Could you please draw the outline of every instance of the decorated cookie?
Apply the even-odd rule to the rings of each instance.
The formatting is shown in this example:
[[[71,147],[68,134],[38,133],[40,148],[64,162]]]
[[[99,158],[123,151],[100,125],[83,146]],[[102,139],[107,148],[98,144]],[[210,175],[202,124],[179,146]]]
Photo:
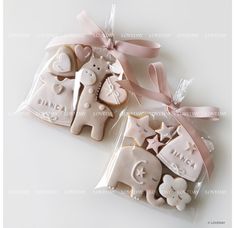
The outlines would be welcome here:
[[[110,163],[110,170],[108,166],[108,170],[112,172],[108,176],[107,184],[110,188],[115,189],[118,183],[123,183],[131,187],[131,191],[130,196],[136,199],[140,199],[146,192],[146,201],[154,206],[161,206],[164,202],[163,198],[160,197],[156,199],[155,197],[155,193],[160,181],[162,173],[162,167],[160,161],[153,155],[147,151],[140,147],[136,146],[128,146],[120,149],[120,150]]]
[[[149,137],[155,135],[155,131],[149,126],[149,116],[147,115],[140,118],[139,118],[129,115],[128,118],[126,128],[124,134],[125,137],[129,137],[133,138],[136,142],[138,146],[142,146],[142,145],[147,137]]]
[[[184,210],[185,206],[191,201],[191,196],[187,193],[186,192],[187,186],[187,182],[182,178],[176,177],[178,178],[173,178],[172,176],[168,175],[164,175],[163,179],[163,183],[159,186],[159,192],[162,196],[166,198],[167,204],[168,204],[173,207],[175,207],[180,211]]]
[[[28,110],[40,118],[46,121],[56,124],[66,126],[70,126],[73,118],[73,109],[72,105],[73,89],[74,80],[66,78],[60,81],[55,76],[50,73],[43,73],[40,78],[42,85],[39,87],[30,100]]]
[[[156,134],[153,138],[149,139],[147,139],[148,144],[146,148],[148,150],[152,149],[156,154],[158,154],[159,148],[160,147],[164,145],[165,144],[159,141],[159,136],[157,135]]]
[[[111,72],[116,74],[120,76],[121,78],[124,73],[123,69],[119,61],[117,59],[113,64],[109,65],[111,66],[109,67]]]
[[[91,133],[91,137],[96,140],[101,140],[103,137],[105,124],[109,117],[113,117],[113,114],[109,107],[103,103],[102,103],[97,100],[100,89],[103,81],[109,72],[108,68],[109,64],[102,56],[99,58],[92,56],[89,61],[85,64],[83,66],[76,74],[76,80],[83,85],[83,88],[77,102],[76,107],[76,112],[74,120],[71,127],[71,133],[75,134],[79,134],[84,126],[91,126],[92,128]],[[76,90],[80,90],[79,86]],[[77,93],[79,91],[74,91]]]
[[[188,180],[192,181],[196,181],[201,171],[203,164],[203,162],[200,154],[193,141],[189,135],[186,131],[181,125],[177,129],[178,136],[172,140],[159,152],[158,157],[165,165],[175,173],[180,176]]]
[[[84,46],[79,44],[80,45],[76,45],[74,48],[74,51],[77,58],[80,62],[81,63],[83,64],[84,63],[88,60],[92,53],[92,51],[91,47],[87,46]]]
[[[61,47],[60,47],[50,61],[48,68],[48,72],[56,76],[67,77],[74,77],[76,72],[78,68],[78,63],[77,65],[76,57],[73,51],[70,47],[63,46]]]
[[[121,88],[119,84],[116,82],[120,79],[117,78],[119,77],[114,75],[107,78],[102,86],[102,87],[99,94],[99,99],[104,102],[111,105],[119,105],[125,102],[127,98],[127,93],[125,89]]]
[[[164,122],[162,122],[161,127],[160,129],[156,130],[156,131],[160,136],[160,141],[163,141],[165,139],[171,139],[173,135],[174,127],[167,127]]]

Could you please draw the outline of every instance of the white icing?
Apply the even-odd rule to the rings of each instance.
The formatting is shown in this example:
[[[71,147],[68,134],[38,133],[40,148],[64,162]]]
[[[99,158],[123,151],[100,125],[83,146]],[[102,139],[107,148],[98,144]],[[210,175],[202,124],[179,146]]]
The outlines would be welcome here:
[[[65,53],[60,53],[56,58],[52,65],[53,69],[57,72],[66,73],[64,72],[69,72],[71,69],[71,62],[69,56]]]
[[[104,105],[100,105],[99,108],[99,110],[103,111],[105,108],[105,106]]]
[[[89,108],[91,107],[91,104],[87,103],[84,103],[84,108],[88,109]]]

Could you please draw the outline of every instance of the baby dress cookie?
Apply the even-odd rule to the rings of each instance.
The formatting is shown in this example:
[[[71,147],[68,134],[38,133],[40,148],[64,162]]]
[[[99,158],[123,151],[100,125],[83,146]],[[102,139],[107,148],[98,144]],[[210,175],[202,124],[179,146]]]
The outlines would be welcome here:
[[[162,149],[158,154],[157,157],[171,170],[178,175],[188,180],[192,181],[196,181],[200,173],[203,166],[203,161],[199,152],[192,139],[186,131],[181,125],[177,129],[178,136],[173,139],[168,143]]]
[[[54,56],[50,60],[45,71],[39,76],[40,85],[33,94],[29,102],[28,110],[38,117],[46,121],[56,124],[66,126],[70,126],[73,118],[73,110],[72,103],[73,93],[74,79],[73,79],[75,72],[77,69],[77,62],[76,57],[72,49],[68,47],[60,47]]]
[[[55,76],[50,73],[44,73],[40,78],[42,84],[40,88],[36,92],[30,101],[29,110],[34,114],[40,118],[46,121],[56,124],[66,126],[70,126],[72,121],[73,115],[72,99],[73,95],[73,86],[74,80],[66,78],[62,81],[58,80]]]

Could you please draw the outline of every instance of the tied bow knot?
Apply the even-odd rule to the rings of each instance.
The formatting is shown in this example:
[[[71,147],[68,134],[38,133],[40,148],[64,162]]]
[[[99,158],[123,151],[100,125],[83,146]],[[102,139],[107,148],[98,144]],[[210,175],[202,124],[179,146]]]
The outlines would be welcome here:
[[[113,36],[110,36],[103,31],[86,13],[85,11],[82,11],[77,18],[81,26],[85,31],[85,35],[67,35],[53,38],[49,43],[47,49],[55,47],[62,45],[74,45],[79,44],[86,45],[99,48],[106,48],[109,52],[112,55],[119,61],[123,69],[124,74],[127,79],[136,83],[137,81],[133,73],[127,58],[128,56],[132,56],[140,58],[153,58],[158,56],[160,48],[160,44],[151,41],[145,40],[114,40]]]
[[[110,37],[109,39],[108,37],[107,45],[106,46],[107,50],[113,50],[115,47],[115,42],[113,38],[114,37]]]

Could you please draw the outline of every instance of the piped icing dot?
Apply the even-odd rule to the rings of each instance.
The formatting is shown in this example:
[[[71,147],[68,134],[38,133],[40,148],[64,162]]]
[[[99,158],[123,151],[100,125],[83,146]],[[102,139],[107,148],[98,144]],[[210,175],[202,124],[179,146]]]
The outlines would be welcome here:
[[[88,103],[84,103],[84,108],[88,109],[89,108],[92,106]]]
[[[99,108],[99,110],[103,111],[105,108],[105,106],[104,105],[100,105]]]
[[[95,90],[92,88],[91,88],[87,91],[91,94],[94,94]]]

